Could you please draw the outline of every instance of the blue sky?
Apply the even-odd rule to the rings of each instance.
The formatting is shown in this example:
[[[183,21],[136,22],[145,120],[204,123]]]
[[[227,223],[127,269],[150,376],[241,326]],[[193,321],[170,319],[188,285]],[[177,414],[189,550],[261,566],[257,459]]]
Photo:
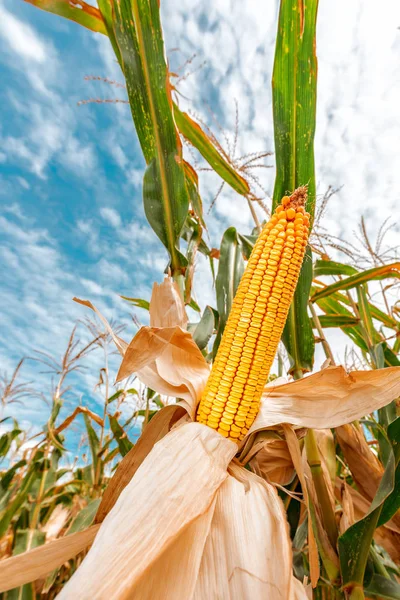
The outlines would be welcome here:
[[[160,281],[168,257],[145,220],[141,203],[143,162],[127,105],[76,104],[88,98],[125,98],[125,89],[84,79],[88,74],[124,82],[106,39],[17,0],[0,0],[0,61],[2,118],[0,128],[0,257],[2,269],[0,296],[1,331],[0,350],[1,370],[11,372],[19,358],[39,349],[60,357],[75,321],[85,315],[84,308],[71,302],[74,295],[91,299],[108,317],[126,325],[126,339],[135,333],[130,309],[117,294],[149,298],[152,281]],[[399,219],[400,172],[398,158],[400,87],[400,9],[397,1],[389,0],[377,9],[373,0],[329,3],[320,2],[317,47],[319,62],[318,107],[316,154],[318,192],[322,195],[329,185],[342,188],[332,199],[323,224],[333,233],[352,241],[361,214],[365,215],[372,238],[385,218]],[[208,106],[232,142],[235,128],[235,99],[239,108],[238,155],[261,150],[274,150],[270,84],[278,5],[276,0],[268,2],[221,0],[196,3],[184,0],[161,3],[167,51],[173,71],[196,54],[191,63],[179,73],[193,73],[181,82],[182,106],[201,116],[224,142]],[[225,188],[207,219],[211,244],[218,247],[224,228],[233,224],[246,234],[253,226],[243,199]],[[79,379],[78,386],[83,402],[98,408],[102,399],[93,391],[102,359],[92,355],[89,368]],[[206,264],[198,260],[195,289],[200,306],[213,302],[213,292]],[[33,398],[24,408],[14,407],[14,412],[28,423],[42,421],[43,405]],[[201,194],[207,211],[219,186],[216,175],[201,173]],[[28,361],[21,372],[26,379],[43,381],[37,363]],[[273,190],[273,156],[270,169],[257,173],[267,194]],[[334,339],[337,355],[343,355],[344,342],[339,333]],[[390,232],[389,244],[396,240],[398,227]],[[118,361],[111,358],[113,375]],[[146,316],[137,310],[136,315],[144,321]],[[78,400],[71,397],[70,406]]]

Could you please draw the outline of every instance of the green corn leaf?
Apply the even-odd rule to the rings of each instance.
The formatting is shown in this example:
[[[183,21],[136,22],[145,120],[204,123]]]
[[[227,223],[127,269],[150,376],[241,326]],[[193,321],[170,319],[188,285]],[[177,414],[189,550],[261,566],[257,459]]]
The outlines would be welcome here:
[[[282,338],[288,353],[290,364],[290,370],[295,376],[306,371],[311,371],[313,367],[314,353],[315,342],[311,322],[307,313],[309,292],[312,280],[312,270],[311,251],[308,246],[302,267],[298,284],[285,326]]]
[[[339,293],[335,293],[330,296],[318,299],[316,303],[323,312],[330,315],[336,314],[349,320],[355,318],[353,313],[346,308],[343,304],[351,305],[349,301],[346,297]],[[368,353],[370,348],[366,342],[365,333],[359,322],[358,326],[343,326],[342,330],[364,353]],[[382,338],[380,334],[374,328],[373,335],[373,339],[374,345],[381,344],[385,362],[384,366],[398,366],[400,362],[395,353]],[[373,306],[369,302],[368,306],[374,316],[376,313]]]
[[[333,276],[338,275],[352,275],[358,273],[357,269],[353,268],[352,266],[337,262],[325,260],[317,260],[314,264],[314,277],[326,276],[331,275]]]
[[[281,0],[272,82],[275,149],[276,157],[276,175],[273,198],[274,209],[283,196],[302,185],[308,185],[308,194],[307,209],[313,218],[315,202],[314,136],[315,132],[316,105],[317,61],[315,50],[316,23],[318,4],[318,0],[311,0],[306,3],[300,3],[296,0]],[[291,371],[297,376],[312,369],[314,350],[314,338],[307,310],[312,277],[311,253],[309,249],[304,263],[286,325],[283,340],[291,360]]]
[[[38,8],[73,21],[80,25],[85,27],[91,31],[101,33],[106,35],[107,33],[104,21],[100,12],[97,8],[81,0],[77,1],[78,0],[26,0],[24,1]]]
[[[109,415],[110,426],[115,439],[117,443],[122,457],[126,455],[133,446],[133,444],[128,438],[124,430],[119,423],[116,416]]]
[[[186,305],[191,301],[192,285],[195,269],[195,262],[197,254],[201,240],[201,230],[200,226],[196,225],[193,229],[187,246],[186,256],[188,265],[186,269],[185,275],[184,288],[184,299]]]
[[[371,314],[369,310],[368,302],[365,285],[360,285],[356,287],[358,303],[357,306],[359,314],[360,314],[362,331],[364,332],[365,341],[368,347],[372,348],[374,344],[375,333],[375,329],[373,323]],[[381,367],[375,367],[378,368],[382,368],[383,366],[382,364]]]
[[[116,400],[120,397],[125,394],[135,395],[139,395],[137,390],[133,388],[129,388],[131,389],[123,390],[119,390],[107,399],[107,405]]]
[[[99,439],[93,427],[89,416],[85,413],[83,413],[86,428],[88,436],[89,445],[91,452],[92,458],[92,462],[93,474],[96,473],[98,458],[98,456],[100,445]]]
[[[400,585],[396,581],[387,578],[381,575],[374,573],[370,581],[364,591],[368,598],[375,598],[383,600],[400,600]]]
[[[376,527],[386,522],[396,511],[400,503],[397,499],[399,495],[396,486],[396,469],[400,455],[398,449],[400,442],[400,418],[389,425],[388,436],[393,446],[389,454],[384,473],[377,491],[367,514],[360,520],[350,527],[339,537],[338,544],[343,587],[349,593],[355,588],[362,589],[365,570],[371,544]]]
[[[237,192],[242,195],[246,195],[250,193],[249,186],[247,182],[228,161],[215,146],[214,142],[204,131],[199,124],[192,119],[187,113],[181,111],[178,106],[174,103],[174,115],[177,126],[180,132],[199,152],[221,178]]]
[[[307,209],[313,217],[315,202],[314,142],[316,106],[317,60],[315,50],[315,40],[318,0],[312,0],[306,3],[300,3],[296,0],[281,0],[272,80],[274,129],[276,160],[276,177],[273,198],[274,209],[283,196],[297,187],[308,184],[308,196]]]
[[[386,313],[381,310],[370,302],[369,301],[368,306],[372,317],[380,322],[387,327],[395,329],[397,332],[400,324],[392,317]],[[347,295],[343,294],[339,292],[334,292],[330,297],[347,306],[351,306],[351,303]],[[313,291],[319,291],[316,287]]]
[[[69,535],[85,529],[90,526],[93,522],[95,518],[97,511],[101,501],[101,498],[96,498],[98,499],[91,500],[85,508],[84,508],[76,515],[67,531],[66,535]]]
[[[381,310],[377,307],[371,303],[369,303],[369,310],[372,317],[377,320],[381,322],[384,326],[395,329],[398,332],[400,324],[396,320],[386,313]]]
[[[257,238],[257,236],[250,235],[246,235],[238,234],[239,239],[242,243],[243,249],[243,253],[247,261],[249,259],[252,251],[256,242]]]
[[[179,238],[188,211],[189,201],[181,144],[173,118],[171,92],[168,80],[169,75],[166,62],[160,18],[159,4],[157,0],[110,0],[112,11],[112,25],[115,37],[120,53],[121,66],[125,76],[131,110],[137,133],[147,165],[144,178],[143,197],[145,212],[151,226],[170,254],[172,272],[181,272],[186,265],[186,260],[179,250]]]
[[[186,184],[189,196],[191,207],[200,225],[204,228],[207,228],[203,217],[203,209],[202,202],[198,187],[199,186],[198,177],[197,173],[190,164],[186,161],[184,161],[184,166],[186,178]]]
[[[114,29],[114,24],[112,2],[111,0],[97,0],[98,6],[100,10],[105,26],[106,30],[106,35],[108,35],[110,42],[112,46],[118,62],[123,72],[122,58],[120,50],[117,41]]]
[[[142,308],[146,310],[149,310],[150,304],[149,302],[143,299],[138,298],[134,298],[123,296],[121,295],[120,297],[134,305],[135,307]]]
[[[205,349],[210,339],[213,334],[215,326],[215,320],[214,313],[211,307],[206,306],[200,321],[196,326],[192,333],[195,342],[199,348],[201,350]]]
[[[29,493],[37,478],[41,476],[42,462],[44,461],[36,461],[31,464],[22,481],[17,493],[11,502],[6,507],[0,516],[0,538],[5,534],[12,520],[27,499]]]
[[[176,161],[175,156],[167,153],[160,162],[157,157],[153,159],[145,172],[143,184],[143,198],[145,213],[148,221],[170,255],[172,273],[181,272],[187,265],[187,258],[178,250],[180,234],[187,214],[189,200],[187,190],[180,166]],[[174,179],[177,184],[174,193]]]
[[[7,432],[0,436],[0,457],[2,457],[6,456],[9,450],[14,439],[18,437],[18,435],[22,432],[19,428],[15,427],[14,428],[14,429],[8,432]]]
[[[232,305],[235,294],[244,270],[244,261],[242,251],[242,244],[239,239],[236,229],[232,227],[226,230],[223,236],[220,249],[220,254],[218,272],[216,280],[216,287],[217,307],[219,315],[219,321],[217,333],[213,348],[213,355],[216,355],[221,339]]]
[[[28,463],[24,458],[13,465],[9,470],[2,473],[0,480],[0,497],[2,500],[2,495],[9,487],[18,469],[20,469]]]
[[[186,219],[184,226],[181,233],[181,238],[188,242],[189,242],[192,236],[194,231],[199,229],[199,222],[201,227],[202,225],[199,220],[197,220],[189,214]],[[204,256],[209,257],[211,251],[202,238],[201,240],[198,249]]]
[[[369,269],[351,276],[327,286],[323,289],[319,290],[312,295],[311,301],[315,302],[320,299],[328,296],[335,292],[343,290],[349,290],[369,281],[383,279],[391,277],[400,277],[400,263],[397,262],[379,267]]]
[[[346,315],[330,314],[324,315],[319,315],[319,319],[320,323],[323,328],[348,327],[354,326],[359,324],[359,319],[356,317]]]

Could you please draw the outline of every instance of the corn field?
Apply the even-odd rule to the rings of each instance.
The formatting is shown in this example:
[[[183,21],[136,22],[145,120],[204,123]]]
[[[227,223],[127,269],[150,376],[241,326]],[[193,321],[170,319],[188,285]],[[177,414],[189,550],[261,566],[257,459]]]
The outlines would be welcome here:
[[[141,199],[150,228],[168,254],[168,262],[149,298],[125,297],[127,310],[140,310],[149,324],[131,332],[107,321],[90,299],[75,298],[87,320],[74,327],[62,357],[38,353],[34,359],[49,370],[52,387],[42,427],[33,435],[12,418],[14,402],[22,405],[39,392],[24,379],[25,356],[1,381],[0,492],[0,591],[4,600],[63,599],[285,600],[400,599],[400,309],[398,291],[400,272],[397,249],[385,246],[386,223],[372,242],[361,218],[358,248],[353,241],[334,237],[324,226],[324,211],[335,189],[317,196],[314,151],[317,102],[317,35],[318,1],[280,0],[272,84],[266,92],[272,94],[276,173],[272,201],[263,195],[251,168],[260,167],[267,153],[254,153],[239,161],[232,158],[211,130],[180,107],[179,91],[167,61],[158,0],[97,0],[97,7],[80,0],[24,0],[109,39],[119,66],[136,133],[145,162]],[[232,189],[254,221],[251,232],[227,227],[218,249],[209,246],[200,180],[192,156],[198,154],[224,185]],[[105,360],[97,386],[103,396],[102,409],[96,412],[77,402],[66,415],[66,399],[76,373],[96,352]],[[215,302],[201,310],[193,290],[199,253],[207,259]],[[335,328],[347,337],[348,349],[339,362],[328,339]],[[108,359],[115,352],[121,364],[115,379]],[[315,370],[315,349],[325,354],[321,370]],[[72,434],[78,441],[74,459],[67,448]]]

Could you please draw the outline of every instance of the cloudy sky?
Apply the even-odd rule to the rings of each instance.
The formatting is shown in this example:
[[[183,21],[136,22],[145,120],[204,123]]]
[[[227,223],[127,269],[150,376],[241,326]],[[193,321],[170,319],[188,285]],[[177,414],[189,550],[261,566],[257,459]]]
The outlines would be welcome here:
[[[84,316],[84,309],[71,301],[74,295],[91,299],[108,317],[127,326],[126,338],[134,333],[130,307],[119,298],[119,294],[149,299],[152,281],[160,281],[168,257],[145,220],[141,204],[141,183],[144,165],[128,108],[125,104],[77,104],[89,98],[125,99],[125,89],[88,79],[84,76],[105,77],[123,83],[107,39],[17,0],[0,0],[0,54],[2,119],[0,125],[0,255],[2,270],[0,297],[1,330],[0,349],[1,370],[11,372],[21,356],[32,356],[35,349],[60,357],[75,321]],[[321,196],[330,185],[341,190],[332,198],[323,224],[332,233],[351,241],[363,213],[372,239],[385,218],[398,219],[400,196],[400,169],[398,147],[400,136],[400,4],[395,0],[384,0],[377,9],[374,0],[336,1],[320,1],[317,44],[319,64],[316,164],[318,192]],[[202,1],[174,0],[161,2],[167,53],[173,70],[180,74],[181,105],[207,122],[228,150],[233,145],[237,103],[239,118],[236,157],[254,151],[273,150],[271,77],[278,8],[278,1],[230,0]],[[234,225],[247,234],[253,225],[244,199],[225,188],[207,217],[210,244],[218,246],[225,227]],[[93,390],[102,357],[92,361],[79,382],[83,402],[95,406],[101,401]],[[207,266],[199,260],[196,276],[196,296],[200,305],[215,304]],[[221,183],[215,175],[201,173],[201,194],[207,212]],[[39,401],[30,400],[28,406],[13,409],[27,421],[37,422],[43,409]],[[267,198],[273,187],[274,156],[267,160],[271,168],[257,172]],[[39,364],[27,360],[22,373],[24,378],[40,380]],[[398,227],[390,232],[389,244],[395,243]],[[337,355],[345,348],[339,335]],[[146,316],[138,310],[136,316],[145,322]]]

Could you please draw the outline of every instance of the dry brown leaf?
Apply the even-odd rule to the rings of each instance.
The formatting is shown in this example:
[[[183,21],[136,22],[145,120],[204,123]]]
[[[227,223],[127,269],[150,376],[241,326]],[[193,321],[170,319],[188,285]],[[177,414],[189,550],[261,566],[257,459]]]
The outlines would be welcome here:
[[[97,512],[95,522],[98,523],[102,522],[115,504],[119,496],[123,490],[128,484],[157,441],[161,439],[166,435],[177,418],[183,416],[184,412],[183,408],[178,405],[170,405],[157,412],[147,425],[142,434],[135,445],[127,454],[118,465],[117,469],[103,494],[101,502]]]
[[[85,530],[57,539],[35,549],[1,561],[0,576],[0,593],[9,590],[35,580],[46,575],[53,570],[57,568],[66,561],[74,557],[80,552],[88,548],[92,543],[101,525],[93,525]]]
[[[343,534],[348,528],[354,524],[355,520],[354,509],[352,497],[348,487],[344,481],[342,484],[340,491],[340,500],[342,507],[342,513],[340,521],[340,534]]]
[[[85,407],[79,406],[75,408],[72,414],[67,417],[52,433],[56,435],[68,427],[78,414],[86,414],[99,425],[102,427],[104,426],[104,422],[102,418],[98,415]]]
[[[374,497],[384,471],[384,469],[377,457],[372,451],[366,440],[362,429],[355,424],[339,426],[335,431],[336,437],[343,452],[345,460],[349,467],[355,482],[358,488],[363,495],[371,501]]]
[[[394,562],[398,565],[400,565],[400,533],[393,521],[390,521],[383,526],[377,528],[374,533],[374,540],[387,551]],[[354,520],[357,521],[364,517],[370,508],[370,501],[365,498],[355,489],[343,482],[340,478],[336,478],[335,493],[336,497],[340,502],[342,495],[342,487],[344,483],[346,492],[351,499],[354,515]]]
[[[296,470],[297,475],[300,481],[306,505],[309,507],[309,498],[308,494],[309,486],[313,487],[312,477],[308,476],[308,481],[306,481],[306,476],[304,471],[302,458],[298,439],[292,427],[286,423],[282,425],[291,457]],[[310,517],[308,518],[308,536],[309,552],[310,574],[311,584],[314,589],[318,582],[320,575],[320,567],[317,547]]]
[[[313,480],[309,463],[305,451],[302,457],[302,462],[304,473],[306,479],[308,492],[310,500],[314,508],[315,524],[315,536],[321,554],[325,555],[330,562],[337,570],[338,575],[340,571],[339,560],[336,549],[332,545],[323,524],[323,521],[316,489]]]
[[[171,327],[178,326],[186,330],[188,321],[183,301],[177,283],[170,277],[166,277],[161,285],[154,282],[149,309],[151,327]]]
[[[366,371],[353,371],[348,374],[342,366],[328,368],[299,380],[282,385],[267,387],[264,393],[259,413],[248,434],[258,430],[284,423],[316,429],[334,428],[360,418],[365,415],[386,405],[400,395],[400,367],[395,367]]]
[[[292,553],[285,511],[274,487],[270,485],[252,473],[232,463],[229,471],[235,475],[227,478],[218,492],[215,510],[206,544],[193,600],[202,600],[209,598],[231,599],[236,598],[272,598],[289,600],[306,598],[304,587],[292,577]]]
[[[257,454],[254,459],[256,462],[261,473],[268,481],[282,485],[286,485],[292,480],[294,473],[294,465],[288,447],[286,440],[274,439],[266,441],[262,449]]]
[[[160,393],[185,399],[194,407],[200,397],[209,376],[209,367],[189,332],[185,331],[179,327],[161,328],[142,327],[127,348],[117,376],[117,382],[134,373],[148,386]]]
[[[111,336],[119,352],[123,356],[128,344],[118,336],[114,332],[112,328],[105,317],[101,313],[91,302],[87,300],[83,300],[76,297],[74,297],[73,300],[78,303],[88,307],[95,312],[95,313],[103,323],[106,329]]]

